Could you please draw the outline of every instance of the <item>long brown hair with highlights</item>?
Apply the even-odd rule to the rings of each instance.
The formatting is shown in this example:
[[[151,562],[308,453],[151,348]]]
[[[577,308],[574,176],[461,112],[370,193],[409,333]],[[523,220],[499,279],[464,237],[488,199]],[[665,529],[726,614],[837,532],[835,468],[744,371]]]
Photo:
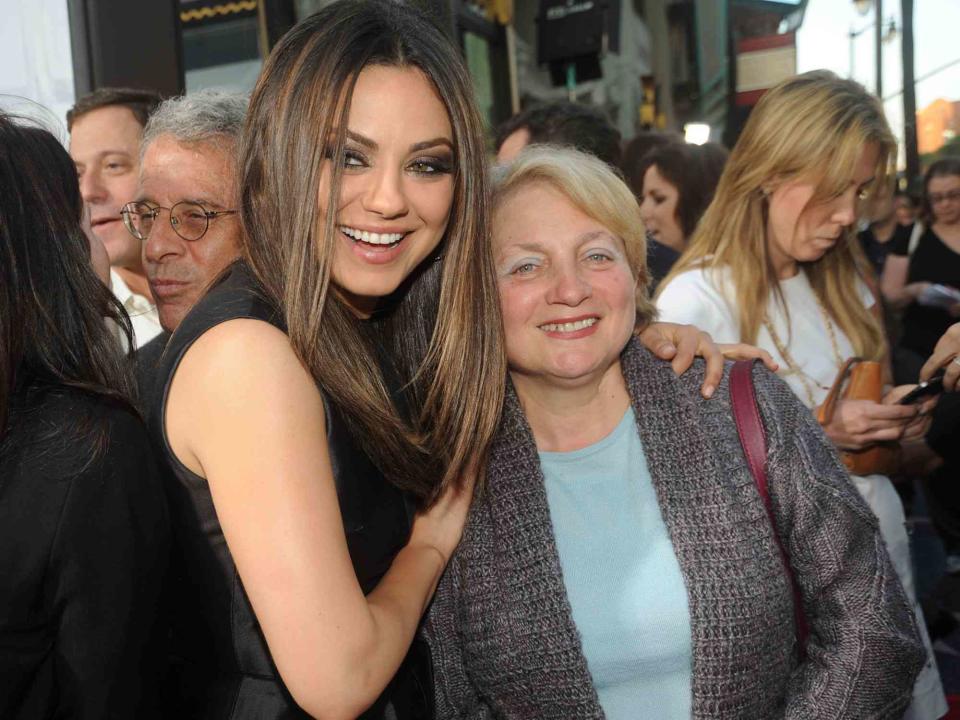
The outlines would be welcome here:
[[[332,4],[294,27],[272,51],[253,93],[240,148],[241,215],[248,259],[268,295],[281,309],[294,350],[327,395],[343,410],[358,441],[393,483],[427,502],[478,466],[499,420],[506,369],[495,275],[488,240],[488,194],[483,126],[476,108],[470,78],[456,48],[423,14],[406,4],[381,0],[366,2],[348,0]],[[436,258],[427,259],[384,304],[374,320],[360,321],[332,290],[331,275],[337,220],[335,212],[321,213],[317,201],[323,164],[333,159],[327,208],[338,208],[350,97],[359,72],[371,65],[418,68],[432,82],[447,110],[454,136],[454,195],[447,229]],[[399,393],[384,377],[399,375]]]
[[[768,91],[756,106],[728,160],[712,201],[685,251],[660,286],[660,292],[676,275],[693,268],[729,268],[731,287],[725,288],[739,313],[740,341],[755,344],[772,291],[782,304],[783,300],[767,246],[768,190],[779,183],[795,181],[810,182],[817,188],[809,203],[823,202],[848,191],[858,159],[870,143],[879,149],[878,174],[871,191],[889,183],[896,145],[878,100],[857,83],[821,70],[794,76]],[[817,261],[800,265],[825,309],[850,340],[857,355],[869,359],[882,359],[886,349],[883,329],[877,318],[865,307],[855,283],[870,271],[852,226],[845,229],[837,244]]]

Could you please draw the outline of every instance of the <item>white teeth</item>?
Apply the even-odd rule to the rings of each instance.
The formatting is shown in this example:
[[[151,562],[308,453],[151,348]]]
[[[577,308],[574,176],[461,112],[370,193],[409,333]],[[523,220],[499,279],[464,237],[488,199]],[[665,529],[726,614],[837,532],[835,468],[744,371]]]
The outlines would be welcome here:
[[[383,234],[357,230],[346,226],[341,226],[339,230],[352,239],[375,245],[391,245],[400,241],[404,235],[403,233],[385,233]]]
[[[592,326],[597,322],[597,318],[588,318],[581,320],[572,322],[560,323],[550,323],[539,326],[541,329],[547,332],[574,332]]]

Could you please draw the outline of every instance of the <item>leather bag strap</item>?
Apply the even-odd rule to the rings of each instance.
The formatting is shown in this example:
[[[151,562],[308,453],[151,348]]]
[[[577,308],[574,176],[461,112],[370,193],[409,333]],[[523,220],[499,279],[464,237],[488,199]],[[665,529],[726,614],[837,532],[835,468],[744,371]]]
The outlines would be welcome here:
[[[862,360],[858,357],[851,357],[846,360],[839,370],[833,384],[828,393],[824,401],[817,410],[817,420],[822,425],[827,425],[832,421],[837,402],[842,398],[841,394],[846,380],[855,365]]]
[[[767,444],[765,431],[757,404],[752,377],[753,360],[742,360],[734,363],[730,372],[729,383],[732,410],[740,441],[758,492],[774,531],[773,535],[792,589],[797,642],[802,657],[805,653],[808,632],[808,625],[803,608],[802,597],[790,561],[789,555],[780,540],[768,488],[766,465]]]

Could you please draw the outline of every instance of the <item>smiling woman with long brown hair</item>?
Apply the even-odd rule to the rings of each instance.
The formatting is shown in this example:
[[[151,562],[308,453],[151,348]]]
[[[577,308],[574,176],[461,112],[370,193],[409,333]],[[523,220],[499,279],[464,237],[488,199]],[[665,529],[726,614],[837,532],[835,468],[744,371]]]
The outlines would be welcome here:
[[[485,144],[470,80],[458,51],[437,27],[407,3],[346,1],[334,3],[294,27],[274,48],[252,95],[239,154],[239,208],[247,256],[197,304],[172,336],[158,370],[159,403],[151,416],[151,427],[176,479],[172,488],[180,555],[174,630],[176,715],[240,718],[345,717],[421,717],[429,703],[430,678],[412,642],[417,625],[461,531],[474,483],[501,410],[505,369],[492,260],[489,255]]]

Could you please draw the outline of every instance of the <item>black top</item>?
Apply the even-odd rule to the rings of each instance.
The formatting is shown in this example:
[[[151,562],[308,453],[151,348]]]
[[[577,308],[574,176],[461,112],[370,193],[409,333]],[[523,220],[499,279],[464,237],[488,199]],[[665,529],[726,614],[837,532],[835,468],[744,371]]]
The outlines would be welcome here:
[[[667,275],[681,254],[676,250],[649,237],[647,237],[647,255],[646,260],[648,271],[650,275],[650,282],[648,293],[652,295],[660,281]]]
[[[179,462],[169,447],[164,427],[164,413],[172,378],[185,352],[199,337],[219,323],[238,318],[260,319],[282,329],[282,320],[263,297],[245,264],[236,262],[221,281],[192,309],[171,337],[156,369],[157,402],[151,409],[149,420],[151,436],[166,465],[175,543],[173,581],[171,586],[173,665],[167,695],[174,706],[168,709],[169,717],[266,720],[277,718],[306,718],[286,690],[272,660],[262,632],[243,587],[217,517],[209,485]],[[325,397],[329,452],[349,549],[355,571],[365,594],[375,587],[410,536],[412,509],[401,492],[389,483],[355,443],[337,407]],[[398,719],[428,717],[424,706],[431,691],[421,676],[429,667],[421,668],[421,658],[429,657],[425,649],[417,644],[392,685],[362,718],[390,718],[388,707],[394,704]]]
[[[872,267],[877,278],[881,277],[887,256],[892,252],[896,255],[895,248],[899,246],[908,247],[912,226],[904,226],[897,224],[891,236],[885,241],[880,241],[877,237],[872,226],[860,231],[857,236],[862,248]]]
[[[153,404],[153,396],[155,391],[157,368],[171,333],[164,331],[145,344],[136,349],[134,354],[136,377],[138,392],[138,406],[146,416]]]
[[[151,654],[156,608],[169,551],[169,526],[164,496],[143,424],[132,411],[110,400],[73,390],[60,389],[33,394],[14,418],[0,458],[0,716],[6,720],[82,719],[97,720],[153,717],[157,654]]]
[[[891,250],[892,254],[909,257],[908,283],[924,281],[947,285],[960,289],[960,255],[949,248],[929,227],[921,236],[913,254],[909,254],[909,232],[900,235],[895,246]],[[944,309],[922,306],[915,302],[908,306],[903,318],[903,334],[899,344],[924,356],[930,355],[941,336],[956,320]]]

